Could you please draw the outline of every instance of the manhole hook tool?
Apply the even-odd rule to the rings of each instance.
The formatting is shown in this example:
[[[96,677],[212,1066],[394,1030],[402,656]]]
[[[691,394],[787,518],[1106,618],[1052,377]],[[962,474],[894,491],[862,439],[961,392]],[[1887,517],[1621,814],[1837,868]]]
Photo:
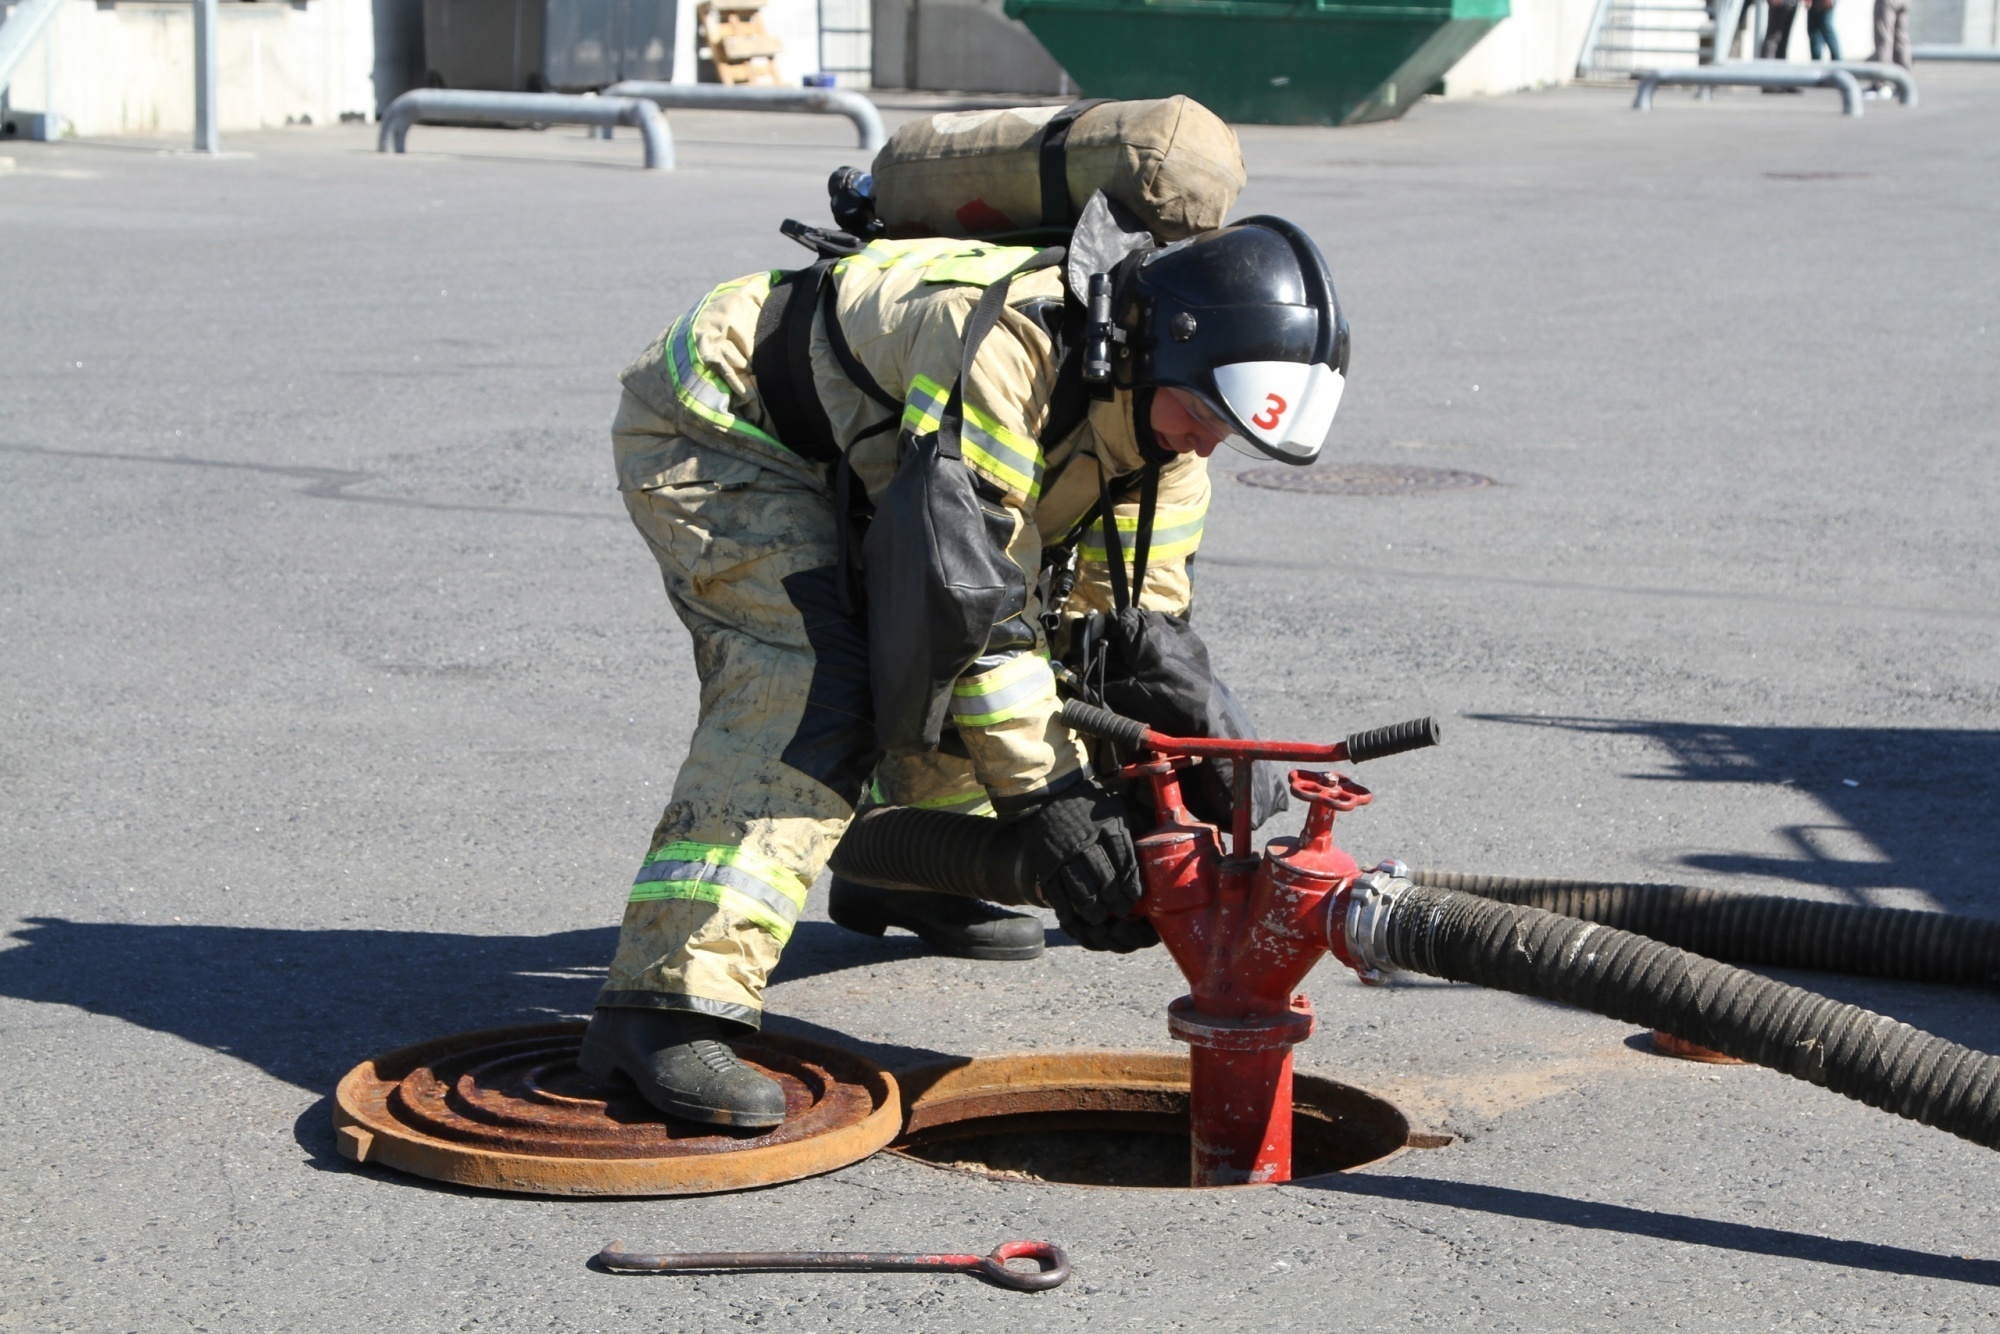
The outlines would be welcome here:
[[[996,1285],[1022,1291],[1044,1291],[1061,1285],[1070,1276],[1070,1265],[1063,1248],[1047,1242],[1024,1240],[1002,1242],[990,1255],[820,1251],[735,1252],[672,1252],[653,1254],[624,1251],[622,1241],[613,1240],[592,1259],[596,1267],[616,1272],[670,1273],[736,1271],[961,1272],[975,1273]],[[1030,1259],[1039,1266],[1034,1271],[1010,1268],[1009,1260]]]

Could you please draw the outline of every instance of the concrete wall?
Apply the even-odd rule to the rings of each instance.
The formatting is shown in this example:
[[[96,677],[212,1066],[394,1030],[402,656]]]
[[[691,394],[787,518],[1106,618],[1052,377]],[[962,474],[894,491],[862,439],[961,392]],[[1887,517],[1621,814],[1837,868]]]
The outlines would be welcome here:
[[[1452,97],[1510,92],[1563,83],[1573,78],[1581,46],[1597,0],[1510,0],[1512,12],[1445,76],[1445,94]]]
[[[1445,78],[1447,97],[1490,95],[1558,85],[1572,80],[1596,0],[1512,0],[1512,16],[1498,25]],[[1872,52],[1872,0],[1837,0],[1833,29],[1847,60],[1866,60]],[[1794,22],[1787,54],[1794,60],[1806,61],[1810,54],[1803,9]],[[1921,19],[1925,8],[1948,5],[1992,7],[1997,0],[1914,0],[1913,29]]]
[[[80,135],[191,134],[193,118],[193,8],[185,3],[125,3],[101,6],[94,0],[68,0],[17,70],[8,96],[12,107],[60,112]],[[371,0],[281,0],[277,3],[222,3],[218,30],[220,127],[224,132],[309,119],[317,125],[336,120],[344,113],[368,115],[374,108]]]
[[[2000,0],[1913,0],[1911,24],[1913,42],[1989,47],[2000,46]]]
[[[423,73],[422,0],[261,0],[219,5],[220,127],[224,132],[297,122],[330,123],[345,114],[371,118],[396,95],[416,85]],[[78,135],[191,134],[193,113],[192,12],[185,0],[67,1],[17,70],[7,97],[15,109],[58,111]],[[818,69],[818,0],[771,0],[764,12],[766,26],[785,43],[776,63],[789,84]],[[694,0],[680,0],[676,31],[675,80],[695,81]]]
[[[1005,16],[1003,0],[873,0],[874,76],[875,86],[1061,97],[1075,92],[1075,84],[1024,25]]]

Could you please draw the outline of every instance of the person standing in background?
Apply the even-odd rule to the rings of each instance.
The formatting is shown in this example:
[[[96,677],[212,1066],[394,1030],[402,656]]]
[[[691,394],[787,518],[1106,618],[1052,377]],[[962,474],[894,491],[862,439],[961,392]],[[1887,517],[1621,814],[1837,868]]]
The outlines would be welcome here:
[[[1762,60],[1784,60],[1798,6],[1799,0],[1769,0],[1766,32],[1758,53]],[[1767,88],[1765,93],[1795,93],[1800,90],[1793,88]]]
[[[1909,38],[1909,0],[1874,0],[1874,48],[1869,60],[1876,63],[1893,63],[1907,69],[1912,66]],[[1883,95],[1887,89],[1879,84],[1870,92],[1877,96]]]
[[[1834,0],[1811,0],[1807,18],[1807,27],[1812,59],[1839,62],[1843,57],[1833,24]]]

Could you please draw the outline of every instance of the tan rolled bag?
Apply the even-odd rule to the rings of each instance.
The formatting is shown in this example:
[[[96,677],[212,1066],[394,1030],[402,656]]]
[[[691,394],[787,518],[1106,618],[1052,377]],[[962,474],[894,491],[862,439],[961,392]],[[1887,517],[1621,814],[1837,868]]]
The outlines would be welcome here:
[[[1042,106],[940,114],[901,126],[878,154],[872,167],[874,214],[888,237],[977,236],[1074,226],[1086,201],[1098,190],[1128,209],[1163,243],[1219,227],[1247,180],[1240,147],[1232,128],[1201,104],[1180,95],[1155,101],[1082,101],[1063,107]]]

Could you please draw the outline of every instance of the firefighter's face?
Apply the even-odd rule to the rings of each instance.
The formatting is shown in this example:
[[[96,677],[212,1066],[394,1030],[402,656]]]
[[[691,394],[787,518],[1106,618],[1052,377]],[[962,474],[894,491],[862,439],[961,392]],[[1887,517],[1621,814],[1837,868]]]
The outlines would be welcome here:
[[[1195,454],[1205,458],[1210,456],[1218,445],[1232,433],[1232,428],[1198,395],[1178,387],[1162,386],[1154,393],[1150,414],[1150,424],[1155,438],[1161,447],[1176,454]]]

